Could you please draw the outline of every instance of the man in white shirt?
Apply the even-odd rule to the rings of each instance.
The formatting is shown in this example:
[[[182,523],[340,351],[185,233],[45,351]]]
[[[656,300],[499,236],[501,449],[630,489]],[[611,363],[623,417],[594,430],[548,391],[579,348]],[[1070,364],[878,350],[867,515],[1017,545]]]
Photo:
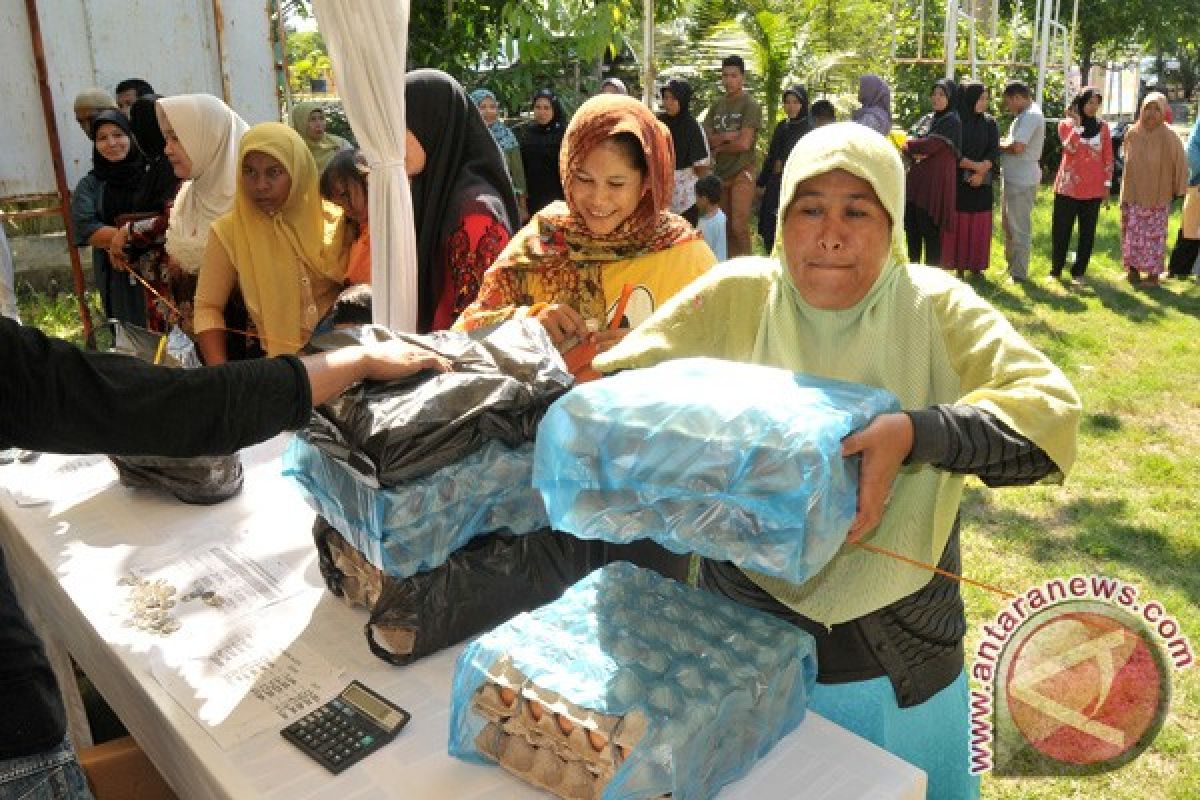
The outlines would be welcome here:
[[[1003,198],[1002,221],[1005,238],[1005,251],[1010,280],[1016,282],[1027,281],[1032,239],[1032,211],[1041,177],[1040,159],[1042,154],[1045,135],[1045,121],[1042,111],[1033,100],[1029,87],[1022,82],[1012,81],[1005,87],[1003,98],[1006,108],[1015,116],[1008,136],[1001,144],[1001,165],[1003,177]]]

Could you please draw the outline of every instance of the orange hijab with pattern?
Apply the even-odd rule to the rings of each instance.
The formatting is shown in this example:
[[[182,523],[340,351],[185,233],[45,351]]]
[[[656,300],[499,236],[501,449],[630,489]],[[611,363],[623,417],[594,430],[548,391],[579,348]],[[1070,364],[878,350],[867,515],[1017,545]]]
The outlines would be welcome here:
[[[702,238],[686,220],[668,210],[674,187],[674,150],[669,131],[643,104],[628,96],[599,95],[586,101],[576,112],[565,133],[560,156],[560,172],[567,201],[557,201],[544,208],[519,232],[495,266],[519,270],[535,270],[556,278],[551,282],[579,296],[579,312],[586,318],[604,319],[606,302],[599,282],[588,273],[608,262],[625,261]],[[639,140],[648,167],[639,205],[611,234],[594,235],[573,206],[573,173],[592,150],[613,135],[629,132]]]

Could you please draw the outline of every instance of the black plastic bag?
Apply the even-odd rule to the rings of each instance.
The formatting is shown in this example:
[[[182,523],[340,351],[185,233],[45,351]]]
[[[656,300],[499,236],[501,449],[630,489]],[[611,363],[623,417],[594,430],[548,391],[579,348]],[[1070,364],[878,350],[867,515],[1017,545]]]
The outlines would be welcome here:
[[[189,504],[208,505],[218,503],[237,495],[243,487],[244,474],[238,453],[228,455],[179,458],[152,456],[110,456],[121,484],[133,488],[144,488],[164,491]],[[134,356],[147,363],[160,365],[164,368],[194,368],[202,365],[192,340],[176,325],[167,335],[157,333],[116,320],[110,320],[114,339],[113,351]]]
[[[516,536],[504,530],[475,538],[439,568],[401,580],[382,574],[362,557],[322,517],[317,518],[313,531],[319,555],[320,568],[330,591],[354,604],[366,606],[372,614],[364,630],[371,652],[394,665],[406,665],[488,630],[522,612],[549,603],[598,565],[601,543],[580,541],[570,535],[546,529]]]
[[[400,339],[452,359],[455,371],[445,373],[424,372],[403,380],[359,384],[315,411],[306,432],[314,444],[345,463],[358,474],[380,486],[395,486],[432,473],[478,449],[487,440],[496,439],[513,448],[532,439],[546,408],[572,385],[573,379],[543,327],[535,320],[508,321],[490,330],[468,334],[444,330],[424,335],[394,333],[377,325],[343,329],[318,337],[310,344],[313,350],[324,351],[352,344]]]

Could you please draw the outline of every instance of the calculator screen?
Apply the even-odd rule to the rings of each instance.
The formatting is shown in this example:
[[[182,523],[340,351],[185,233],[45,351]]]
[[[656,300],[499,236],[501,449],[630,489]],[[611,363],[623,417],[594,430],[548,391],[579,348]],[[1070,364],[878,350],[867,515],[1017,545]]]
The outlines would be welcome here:
[[[368,715],[382,727],[389,728],[393,724],[389,718],[395,714],[392,709],[358,686],[351,684],[342,693],[342,697]]]

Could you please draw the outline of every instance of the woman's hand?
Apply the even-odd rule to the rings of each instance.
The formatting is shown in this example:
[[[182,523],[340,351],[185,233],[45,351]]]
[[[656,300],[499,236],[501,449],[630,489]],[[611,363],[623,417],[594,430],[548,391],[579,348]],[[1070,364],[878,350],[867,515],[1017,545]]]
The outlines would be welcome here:
[[[619,328],[615,329],[608,329],[600,331],[592,335],[593,340],[596,345],[598,354],[606,352],[615,346],[627,336],[631,329],[627,328]]]
[[[857,542],[878,525],[884,513],[896,475],[913,447],[913,427],[909,417],[902,413],[887,413],[879,416],[861,430],[847,436],[842,443],[842,457],[861,455],[857,511],[847,537],[848,542]]]
[[[310,380],[313,406],[319,405],[338,395],[353,383],[362,380],[384,381],[401,379],[425,370],[443,372],[452,371],[453,363],[443,356],[398,340],[363,346],[347,347],[301,358]]]
[[[399,340],[394,340],[366,346],[362,378],[367,380],[384,381],[401,379],[425,370],[433,370],[437,372],[447,372],[453,370],[453,361],[443,356]]]
[[[549,304],[538,311],[534,317],[545,329],[556,347],[560,347],[565,342],[573,338],[581,338],[588,333],[586,322],[576,310],[564,304]]]
[[[128,226],[121,226],[116,228],[109,242],[107,249],[109,258],[113,265],[123,270],[128,271],[130,267],[124,249],[128,241],[128,234],[129,230]]]

